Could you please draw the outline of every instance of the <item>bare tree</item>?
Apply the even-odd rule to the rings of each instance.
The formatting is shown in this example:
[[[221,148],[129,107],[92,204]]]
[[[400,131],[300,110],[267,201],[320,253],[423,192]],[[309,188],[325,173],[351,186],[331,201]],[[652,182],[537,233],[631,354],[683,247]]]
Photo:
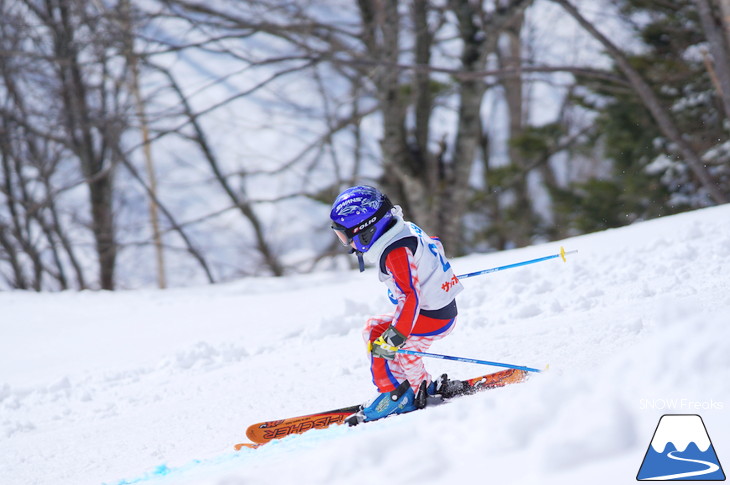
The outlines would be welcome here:
[[[165,215],[173,232],[177,233],[211,282],[215,280],[206,260],[174,217],[132,165],[130,155],[137,147],[126,147],[122,137],[131,127],[132,102],[130,94],[136,84],[128,82],[128,73],[137,69],[133,46],[133,16],[123,0],[120,4],[94,2],[49,0],[39,1],[24,0],[12,3],[1,1],[0,86],[3,101],[0,105],[0,153],[2,160],[0,167],[0,262],[7,261],[6,281],[12,287],[41,289],[98,287],[112,290],[116,285],[116,266],[119,249],[115,181],[119,166],[124,166]],[[95,249],[98,279],[89,279],[85,264],[94,259],[87,250],[90,246]],[[80,190],[87,198],[86,205],[76,196],[65,199],[64,195]],[[145,100],[138,98],[136,105],[138,114]],[[87,233],[91,233],[93,244],[89,244]]]
[[[306,172],[319,173],[328,164],[334,167],[335,177],[326,179],[305,177],[300,178],[302,186],[298,196],[321,200],[333,198],[342,183],[354,181],[356,169],[345,170],[337,160],[338,147],[343,144],[333,141],[338,137],[345,137],[350,130],[354,135],[353,159],[357,167],[362,156],[362,146],[359,124],[364,117],[374,111],[372,105],[363,105],[359,96],[343,107],[323,86],[321,69],[334,52],[346,51],[348,35],[336,26],[318,22],[308,16],[296,1],[237,2],[238,9],[227,8],[225,4],[216,5],[182,0],[166,0],[161,3],[168,12],[187,22],[200,34],[199,41],[188,45],[183,41],[156,41],[163,53],[167,49],[213,52],[241,66],[241,72],[258,72],[262,80],[251,87],[231,95],[221,102],[202,108],[194,108],[175,73],[155,64],[151,54],[144,62],[163,76],[167,85],[180,101],[179,109],[166,116],[179,120],[177,127],[159,132],[158,139],[172,135],[192,143],[197,149],[219,187],[252,230],[253,244],[263,263],[263,268],[275,275],[283,275],[286,269],[259,214],[259,202],[271,203],[280,198],[275,195],[263,202],[247,195],[246,184],[248,178],[258,176],[284,176],[308,164]],[[323,129],[296,155],[268,171],[247,167],[244,163],[223,159],[210,141],[206,118],[218,109],[255,96],[262,91],[269,90],[283,79],[301,77],[306,76],[321,96],[321,118],[315,121]],[[273,48],[269,57],[247,51],[245,44],[225,42],[234,39],[257,39],[256,42],[287,44],[283,54],[275,55]],[[361,89],[362,81],[352,70],[334,62],[327,70],[334,71],[356,91]],[[305,108],[300,110],[303,121],[312,116]],[[340,50],[322,49],[322,45],[334,45]],[[288,107],[293,111],[299,110],[294,101]],[[211,85],[216,85],[220,80],[212,80]]]
[[[0,23],[0,51],[4,58],[0,65],[0,87],[4,101],[0,107],[0,179],[2,183],[0,203],[0,261],[6,259],[13,275],[5,277],[12,287],[40,289],[48,288],[87,288],[87,280],[73,241],[56,200],[66,191],[73,189],[78,184],[74,182],[63,187],[58,187],[57,181],[67,155],[61,133],[46,131],[55,124],[45,121],[52,113],[48,108],[48,101],[39,106],[33,91],[28,89],[29,80],[44,80],[49,73],[47,60],[56,58],[50,55],[44,59],[38,52],[27,52],[27,46],[40,39],[27,36],[26,10],[20,8],[14,9],[2,1],[0,7],[3,14]],[[46,283],[49,276],[54,283]]]
[[[199,148],[219,184],[225,193],[231,200],[233,204],[251,224],[254,232],[257,248],[263,258],[266,265],[276,277],[284,274],[284,268],[276,254],[271,249],[267,242],[261,222],[255,211],[243,192],[235,189],[229,182],[229,177],[222,169],[215,150],[208,140],[207,134],[198,120],[199,115],[194,112],[176,81],[169,72],[165,72],[170,84],[178,95],[182,106],[184,114],[192,128],[192,133],[189,137]]]
[[[98,263],[100,288],[114,289],[117,251],[113,205],[115,159],[111,148],[119,144],[125,127],[124,113],[126,109],[124,95],[113,78],[114,68],[109,42],[103,35],[103,28],[98,18],[85,8],[85,2],[50,0],[39,2],[24,0],[15,5],[15,11],[6,5],[6,12],[26,25],[36,24],[23,33],[33,33],[26,43],[33,43],[36,52],[26,53],[43,65],[45,80],[35,79],[50,98],[58,100],[57,109],[45,109],[46,122],[37,124],[46,130],[45,136],[63,146],[66,156],[75,159],[88,191],[89,210]],[[23,121],[29,125],[41,119],[37,116]]]
[[[177,241],[210,282],[236,274],[284,274],[293,269],[308,270],[337,248],[317,239],[315,255],[290,257],[295,238],[282,237],[267,218],[296,199],[323,213],[316,227],[326,233],[326,207],[346,184],[378,183],[405,208],[409,217],[442,240],[450,253],[528,245],[537,234],[548,234],[527,181],[541,183],[549,194],[560,188],[550,160],[571,147],[583,132],[562,113],[553,125],[530,126],[530,84],[558,72],[573,72],[577,84],[590,77],[619,89],[631,88],[715,202],[728,199],[702,160],[711,149],[681,134],[682,119],[676,117],[622,49],[582,16],[568,0],[553,0],[605,46],[621,74],[583,66],[542,64],[524,56],[525,14],[532,0],[219,0],[154,0],[143,4],[126,0],[0,0],[2,17],[0,130],[0,275],[9,285],[27,288],[116,287],[119,254],[128,247],[156,248],[162,254],[162,237]],[[727,34],[722,0],[686,0],[696,6],[708,47],[707,64],[726,112],[730,87]],[[254,122],[279,135],[290,129],[284,147],[258,148],[258,127],[239,131],[234,143],[250,141],[256,160],[218,142],[217,128],[225,111],[236,116],[258,104],[278,118]],[[243,270],[210,265],[211,254],[197,239],[225,213],[243,239],[247,254],[259,261]],[[188,168],[198,179],[183,175],[190,188],[216,202],[212,207],[196,207],[186,221],[165,179],[156,187],[152,169],[142,176],[153,146],[168,174]],[[151,228],[136,201],[142,193],[149,198]],[[509,143],[489,139],[492,125],[508,131]],[[256,189],[260,179],[286,188],[268,194]],[[508,111],[501,120],[484,100],[493,100]],[[181,73],[192,66],[201,76],[192,82]],[[475,167],[484,174],[484,188],[474,183]],[[126,236],[124,229],[134,224],[136,241]],[[97,267],[99,278],[90,278],[87,265]],[[96,263],[82,252],[93,245]],[[537,136],[542,142],[530,151],[525,148]],[[43,105],[35,94],[58,101]],[[63,199],[70,192],[76,196],[72,204]],[[164,287],[165,275],[159,271],[158,282]]]
[[[469,196],[469,178],[482,138],[481,106],[487,85],[479,73],[485,70],[488,57],[496,52],[498,36],[529,6],[529,0],[516,0],[488,8],[485,2],[472,2],[464,0],[452,0],[439,10],[433,9],[427,1],[414,1],[411,6],[413,19],[413,52],[409,55],[415,67],[411,86],[413,93],[402,88],[408,80],[399,66],[403,56],[400,26],[402,18],[398,2],[380,2],[359,0],[363,26],[363,42],[368,57],[377,63],[372,74],[383,118],[383,138],[381,142],[384,171],[383,184],[396,193],[417,222],[441,237],[447,250],[460,253],[463,216],[466,212]],[[435,34],[428,22],[429,15],[443,16],[448,13],[456,17],[455,29],[460,45],[458,72],[451,89],[455,94],[457,110],[452,147],[440,142],[435,152],[429,136],[431,119],[434,115],[434,82],[429,65]],[[412,109],[415,114],[413,124],[408,123],[407,114]],[[433,22],[436,27],[441,26],[443,20]]]

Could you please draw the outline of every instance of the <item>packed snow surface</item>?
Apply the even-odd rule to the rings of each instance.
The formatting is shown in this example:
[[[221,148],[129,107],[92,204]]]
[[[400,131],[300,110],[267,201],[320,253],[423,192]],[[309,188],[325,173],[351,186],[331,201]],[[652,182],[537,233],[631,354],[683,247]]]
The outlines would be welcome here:
[[[381,482],[408,484],[478,483],[633,484],[660,417],[665,414],[701,414],[721,463],[730,465],[730,206],[725,205],[544,245],[452,260],[457,273],[461,274],[558,253],[560,246],[577,251],[564,263],[557,259],[463,280],[466,289],[458,298],[460,314],[455,332],[432,347],[433,352],[550,369],[527,382],[454,400],[449,404],[353,428],[338,426],[280,440],[257,450],[233,451],[249,424],[355,404],[374,395],[360,329],[369,316],[393,309],[373,269],[278,278],[247,279],[224,285],[183,289],[41,294],[20,291],[0,293],[0,482],[5,485],[162,484],[369,484]],[[431,359],[427,364],[432,373],[467,379],[498,368]]]

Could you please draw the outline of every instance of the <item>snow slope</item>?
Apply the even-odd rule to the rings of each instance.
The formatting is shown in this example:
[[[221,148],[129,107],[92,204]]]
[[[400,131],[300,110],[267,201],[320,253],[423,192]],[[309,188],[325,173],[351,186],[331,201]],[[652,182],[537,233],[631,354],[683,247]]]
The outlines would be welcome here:
[[[460,317],[452,336],[432,346],[434,352],[549,368],[526,383],[459,399],[449,404],[355,428],[336,427],[282,440],[257,450],[232,452],[232,444],[245,440],[244,429],[250,423],[354,404],[372,396],[372,387],[359,331],[367,316],[392,309],[373,270],[309,275],[278,279],[251,279],[220,286],[161,291],[95,292],[46,294],[0,292],[0,484],[149,484],[371,484],[387,478],[392,483],[632,484],[661,415],[668,413],[701,414],[722,465],[730,463],[730,206],[726,205],[530,248],[468,257],[452,261],[459,274],[556,253],[561,245],[580,251],[565,263],[555,260],[463,280],[467,290],[459,297]],[[466,378],[494,369],[478,365],[429,360],[430,372]]]

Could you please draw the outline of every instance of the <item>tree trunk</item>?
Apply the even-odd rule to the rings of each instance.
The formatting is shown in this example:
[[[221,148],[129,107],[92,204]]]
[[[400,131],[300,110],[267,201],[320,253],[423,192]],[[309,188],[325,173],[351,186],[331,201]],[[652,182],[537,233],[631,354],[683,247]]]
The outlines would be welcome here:
[[[456,140],[450,166],[451,174],[446,192],[440,208],[440,235],[444,243],[444,247],[455,254],[463,254],[462,244],[463,216],[467,209],[470,193],[468,189],[473,165],[482,137],[482,125],[480,117],[482,102],[487,86],[480,76],[462,76],[459,81],[459,107]],[[477,72],[484,69],[488,55],[496,51],[499,37],[502,31],[514,21],[515,17],[521,15],[529,4],[530,0],[516,0],[488,15],[478,6],[467,0],[449,0],[449,6],[457,17],[460,37],[462,42],[461,71],[466,74]]]
[[[428,132],[428,123],[424,116],[430,116],[430,108],[427,91],[430,77],[427,73],[416,74],[414,86],[415,93],[414,98],[418,100],[416,111],[416,143],[409,143],[406,125],[406,114],[410,99],[404,88],[401,70],[395,67],[399,64],[400,46],[400,17],[398,0],[379,1],[371,0],[358,0],[363,27],[362,38],[368,57],[377,60],[378,64],[369,73],[375,86],[382,118],[383,134],[380,143],[382,153],[384,174],[381,179],[381,187],[397,203],[403,206],[406,217],[421,225],[427,232],[432,232],[434,228],[430,202],[431,194],[425,181],[428,177],[428,171],[422,162],[423,156],[418,149],[427,150],[427,146],[420,146]],[[422,31],[416,41],[417,58],[421,62],[430,58],[429,34]],[[425,20],[428,2],[416,1],[413,10],[414,22],[419,24],[415,29],[428,29]]]
[[[124,37],[124,52],[129,70],[129,86],[134,98],[136,113],[142,138],[142,148],[148,180],[148,185],[152,195],[149,199],[148,208],[153,239],[157,276],[158,288],[163,289],[167,287],[167,281],[165,268],[164,249],[158,216],[157,195],[157,178],[152,153],[148,122],[140,86],[138,57],[135,51],[135,35],[130,0],[120,0],[121,19],[120,26],[121,33]]]
[[[730,0],[714,0],[715,5],[719,8],[722,28],[726,38],[727,45],[730,46]]]
[[[722,13],[719,9],[713,9],[713,6],[709,0],[694,0],[697,6],[701,24],[709,45],[709,50],[712,56],[713,62],[713,68],[717,79],[718,87],[718,93],[722,100],[726,118],[730,119],[730,51],[727,34],[723,32]]]
[[[102,289],[113,290],[115,286],[115,269],[117,252],[113,208],[113,166],[101,153],[97,152],[94,132],[95,128],[90,118],[91,110],[87,98],[86,85],[83,77],[74,39],[74,27],[71,23],[68,7],[63,1],[46,0],[49,21],[54,22],[55,50],[59,65],[59,73],[61,81],[61,94],[64,104],[64,112],[66,119],[66,128],[72,149],[78,158],[88,187],[93,231],[99,267],[99,284]]]
[[[521,30],[524,22],[524,15],[518,15],[510,26],[505,31],[505,48],[499,50],[501,69],[514,70],[514,75],[503,78],[502,85],[505,90],[505,95],[509,116],[509,142],[508,151],[510,163],[514,166],[517,172],[514,183],[505,189],[512,189],[515,197],[511,212],[512,216],[508,223],[510,228],[507,237],[518,247],[530,245],[533,228],[533,209],[529,194],[528,179],[531,164],[526,160],[522,150],[511,142],[523,134],[525,125],[523,96],[524,97],[522,76],[520,69],[522,58]]]

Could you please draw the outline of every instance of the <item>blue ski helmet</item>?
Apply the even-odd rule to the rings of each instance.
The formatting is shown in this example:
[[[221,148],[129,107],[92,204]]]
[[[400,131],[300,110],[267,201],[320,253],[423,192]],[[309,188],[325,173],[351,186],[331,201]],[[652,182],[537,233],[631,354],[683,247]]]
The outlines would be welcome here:
[[[363,185],[347,188],[334,201],[329,218],[333,221],[332,228],[345,246],[349,246],[353,241],[355,250],[363,253],[369,250],[373,243],[390,228],[393,218],[391,211],[394,207],[387,196],[374,187]]]

